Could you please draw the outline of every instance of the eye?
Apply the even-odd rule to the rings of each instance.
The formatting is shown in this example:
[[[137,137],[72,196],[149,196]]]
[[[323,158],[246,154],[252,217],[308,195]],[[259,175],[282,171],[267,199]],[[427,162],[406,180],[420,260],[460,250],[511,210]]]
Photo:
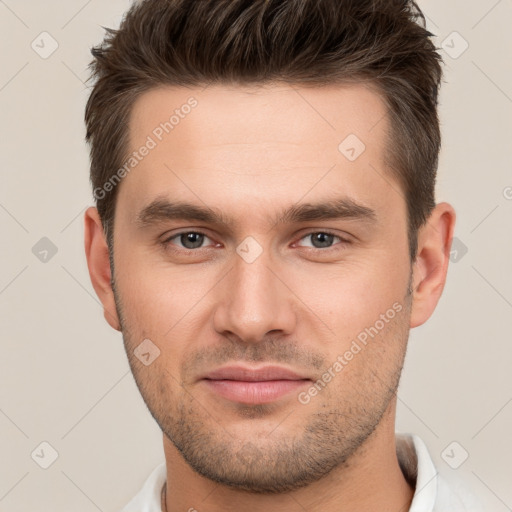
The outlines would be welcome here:
[[[190,231],[178,233],[166,239],[163,243],[165,245],[172,243],[184,249],[191,250],[195,249],[202,248],[202,245],[205,240],[211,240],[204,234],[200,232]],[[177,242],[173,242],[176,238]]]
[[[184,231],[173,235],[164,240],[162,243],[165,247],[170,244],[178,247],[178,250],[182,249],[194,251],[193,250],[205,248],[203,244],[207,241],[213,242],[206,234],[195,231]],[[335,234],[325,231],[320,231],[316,232],[312,232],[302,237],[300,241],[305,241],[310,240],[309,244],[298,243],[297,246],[308,247],[315,249],[330,249],[339,242],[344,243],[349,243],[348,241]]]
[[[339,240],[339,241],[348,243],[349,242],[338,236],[328,232],[324,231],[320,231],[318,232],[313,232],[306,235],[300,240],[305,240],[309,239],[311,243],[310,245],[303,245],[299,244],[300,246],[311,247],[317,249],[327,249],[331,248],[335,239]]]

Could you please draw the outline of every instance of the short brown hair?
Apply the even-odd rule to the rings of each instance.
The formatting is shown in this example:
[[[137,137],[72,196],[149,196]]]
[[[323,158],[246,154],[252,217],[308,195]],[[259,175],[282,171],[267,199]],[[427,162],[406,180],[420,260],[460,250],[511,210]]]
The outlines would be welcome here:
[[[317,85],[366,81],[379,92],[388,109],[391,129],[386,146],[386,161],[391,173],[399,182],[407,204],[409,245],[411,261],[415,261],[417,249],[417,231],[426,221],[435,205],[435,183],[441,139],[437,111],[438,91],[442,77],[441,58],[430,38],[433,34],[426,30],[425,18],[415,1],[399,0],[142,0],[133,4],[124,17],[119,30],[108,29],[103,42],[92,50],[91,77],[95,82],[85,110],[86,139],[90,146],[92,190],[102,189],[101,197],[95,196],[100,217],[111,249],[117,186],[106,192],[101,188],[122,165],[128,152],[129,118],[134,101],[144,92],[160,86],[197,86],[219,83],[250,85],[274,82]]]

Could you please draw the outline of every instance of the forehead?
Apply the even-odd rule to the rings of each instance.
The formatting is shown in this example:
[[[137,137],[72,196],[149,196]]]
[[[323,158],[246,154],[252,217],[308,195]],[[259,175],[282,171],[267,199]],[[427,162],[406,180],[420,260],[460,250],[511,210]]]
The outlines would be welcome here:
[[[387,127],[386,107],[375,89],[362,84],[308,87],[288,84],[248,86],[211,85],[203,88],[163,87],[145,92],[133,105],[130,120],[130,142],[134,145],[152,132],[158,138],[160,125],[170,121],[170,131],[163,130],[162,138],[171,133],[177,144],[184,142],[199,149],[207,145],[223,145],[246,144],[244,150],[257,149],[262,143],[289,144],[305,144],[307,149],[321,141],[326,145],[337,145],[344,134],[355,133],[365,142],[379,143]]]
[[[129,123],[130,152],[137,151],[145,146],[150,147],[143,158],[139,158],[123,181],[120,193],[126,204],[140,208],[156,197],[183,198],[199,203],[214,203],[234,207],[237,200],[249,206],[254,199],[272,205],[274,201],[297,201],[308,194],[308,200],[336,191],[366,202],[383,202],[383,188],[389,188],[390,177],[384,178],[384,155],[389,127],[385,104],[376,91],[362,84],[351,85],[307,86],[275,84],[255,87],[216,85],[201,88],[163,87],[145,92],[133,105]]]

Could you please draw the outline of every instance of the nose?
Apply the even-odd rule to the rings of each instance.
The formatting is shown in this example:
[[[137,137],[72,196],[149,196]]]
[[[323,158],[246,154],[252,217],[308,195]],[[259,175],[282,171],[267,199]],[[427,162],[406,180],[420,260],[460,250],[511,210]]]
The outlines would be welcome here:
[[[237,254],[234,255],[234,265],[223,281],[223,286],[217,289],[219,294],[213,320],[215,330],[220,334],[229,337],[234,335],[241,340],[247,343],[257,343],[269,335],[287,335],[294,331],[296,323],[296,316],[293,305],[294,294],[288,287],[285,276],[281,275],[278,266],[274,264],[265,250],[255,261],[249,263]]]

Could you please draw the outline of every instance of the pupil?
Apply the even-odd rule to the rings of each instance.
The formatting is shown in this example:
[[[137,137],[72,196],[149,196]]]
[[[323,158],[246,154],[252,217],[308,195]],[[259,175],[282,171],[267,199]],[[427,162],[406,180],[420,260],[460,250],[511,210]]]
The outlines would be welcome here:
[[[334,235],[332,235],[325,233],[316,233],[313,237],[313,245],[316,247],[327,247],[331,244],[333,240],[332,240]],[[316,242],[320,243],[317,246]]]
[[[201,247],[204,237],[205,236],[198,233],[189,232],[191,233],[182,234],[180,238],[181,238],[181,242],[183,246],[190,249]]]

